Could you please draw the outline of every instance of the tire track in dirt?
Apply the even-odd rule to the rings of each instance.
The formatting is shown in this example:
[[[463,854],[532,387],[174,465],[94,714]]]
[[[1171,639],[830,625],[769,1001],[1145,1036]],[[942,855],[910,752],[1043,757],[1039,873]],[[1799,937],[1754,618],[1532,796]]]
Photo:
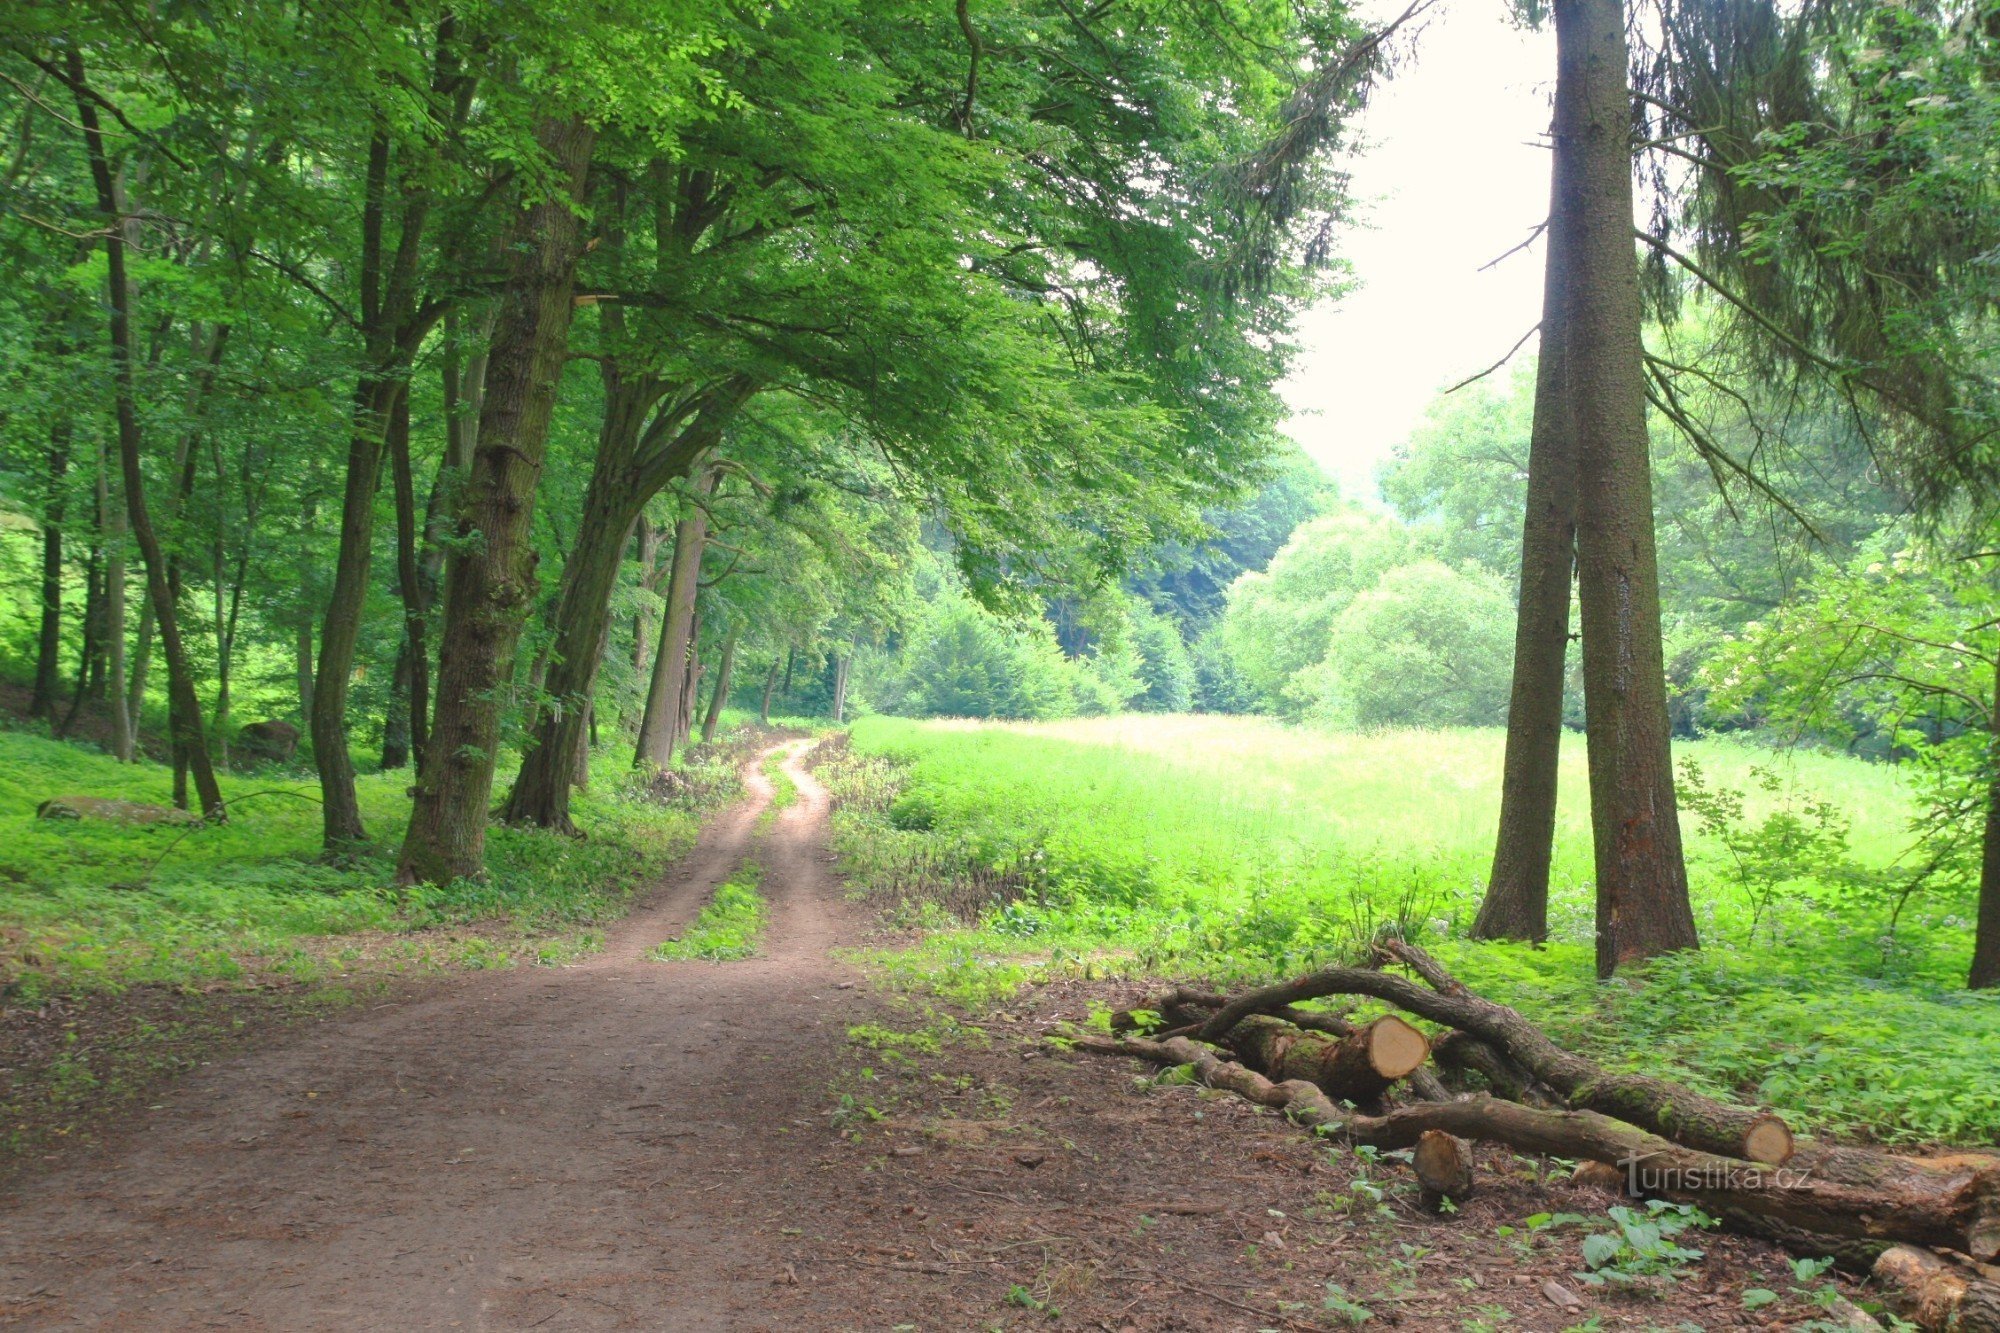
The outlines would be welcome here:
[[[0,1202],[0,1323],[27,1327],[230,1328],[739,1328],[796,1326],[796,1300],[773,1284],[786,1200],[775,1169],[822,1129],[823,1090],[847,1026],[870,1008],[829,949],[859,939],[861,925],[832,882],[823,834],[828,795],[801,765],[810,742],[791,742],[784,765],[800,796],[761,836],[756,823],[773,795],[759,758],[746,769],[747,798],[711,825],[668,882],[610,933],[604,952],[571,969],[527,968],[446,979],[408,999],[332,1020],[207,1069],[174,1088],[163,1105],[98,1149],[20,1182]],[[685,924],[719,882],[752,852],[763,861],[771,915],[760,957],[728,964],[650,962],[644,952]]]

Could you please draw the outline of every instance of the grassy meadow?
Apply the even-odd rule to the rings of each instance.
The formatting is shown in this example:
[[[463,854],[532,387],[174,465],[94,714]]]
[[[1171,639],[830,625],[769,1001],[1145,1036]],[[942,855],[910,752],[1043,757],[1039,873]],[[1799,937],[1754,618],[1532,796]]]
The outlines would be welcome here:
[[[1490,859],[1503,741],[1499,730],[1319,732],[1252,718],[1130,715],[1055,723],[993,724],[866,717],[852,728],[852,756],[834,769],[840,853],[862,883],[891,890],[926,877],[973,876],[993,891],[949,920],[917,903],[905,920],[933,930],[919,950],[883,959],[891,971],[970,999],[1052,968],[1245,980],[1298,971],[1340,957],[1380,924],[1396,923],[1450,960],[1468,982],[1530,1013],[1561,1039],[1629,1068],[1666,1069],[1699,1084],[1777,1104],[1804,1124],[1901,1140],[1993,1140],[2000,1132],[2000,1000],[1958,990],[1971,939],[1968,899],[1920,892],[1898,907],[1887,887],[1908,843],[1909,801],[1893,769],[1833,755],[1774,752],[1725,738],[1678,746],[1712,785],[1744,789],[1749,820],[1810,796],[1828,801],[1852,824],[1847,849],[1855,873],[1785,882],[1758,924],[1728,852],[1687,820],[1691,879],[1706,951],[1598,985],[1592,973],[1589,835],[1581,737],[1566,738],[1548,948],[1473,944],[1464,940]],[[1778,774],[1777,793],[1759,786],[1757,768]]]

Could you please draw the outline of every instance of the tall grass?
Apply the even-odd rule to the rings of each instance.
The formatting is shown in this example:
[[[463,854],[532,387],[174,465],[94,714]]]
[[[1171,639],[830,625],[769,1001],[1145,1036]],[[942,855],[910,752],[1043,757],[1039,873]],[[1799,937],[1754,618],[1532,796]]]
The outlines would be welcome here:
[[[1491,856],[1503,738],[1496,729],[1328,734],[1253,718],[1130,716],[1043,724],[988,724],[865,717],[852,728],[858,778],[876,797],[843,804],[837,838],[851,869],[867,882],[897,882],[908,866],[945,859],[987,874],[1004,869],[1016,889],[991,901],[975,924],[937,934],[925,949],[890,965],[971,995],[1047,964],[1250,980],[1336,959],[1372,928],[1393,921],[1444,951],[1469,980],[1523,1005],[1566,1040],[1637,1069],[1665,1061],[1696,1083],[1787,1104],[1804,1122],[1908,1139],[2000,1135],[2000,1003],[1956,989],[1970,946],[1969,903],[1950,894],[1913,900],[1889,940],[1890,903],[1831,883],[1793,885],[1751,943],[1751,906],[1719,848],[1688,827],[1693,900],[1708,951],[1600,986],[1592,973],[1591,855],[1582,741],[1566,737],[1552,888],[1552,945],[1538,950],[1464,942]],[[1833,755],[1772,752],[1738,740],[1709,739],[1677,747],[1716,783],[1747,789],[1753,819],[1778,799],[1756,789],[1750,770],[1776,767],[1796,789],[1833,800],[1852,819],[1852,860],[1879,870],[1906,853],[1911,803],[1894,769]],[[899,768],[889,789],[869,760]]]

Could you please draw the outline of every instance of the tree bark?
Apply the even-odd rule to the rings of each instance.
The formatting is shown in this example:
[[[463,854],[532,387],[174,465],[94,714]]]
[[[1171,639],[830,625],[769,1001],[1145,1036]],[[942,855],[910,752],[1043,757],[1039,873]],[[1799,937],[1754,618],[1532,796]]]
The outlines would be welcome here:
[[[121,485],[112,487],[113,465],[110,450],[100,443],[98,454],[97,500],[105,554],[103,582],[103,647],[106,671],[102,696],[111,713],[113,757],[120,762],[132,763],[136,756],[136,741],[128,697],[127,658],[126,550],[128,515]]]
[[[392,148],[387,130],[378,128],[370,140],[364,196],[359,286],[364,365],[353,392],[335,579],[322,625],[311,730],[322,791],[323,844],[328,855],[341,854],[364,837],[347,734],[346,708],[369,584],[377,491],[389,430],[408,392],[406,373],[415,348],[413,313],[418,260],[429,209],[422,192],[407,192],[398,211],[399,233],[392,253],[386,246]]]
[[[1931,1251],[1898,1244],[1885,1250],[1874,1263],[1873,1277],[1890,1292],[1890,1303],[1921,1329],[1955,1333],[2000,1333],[2000,1284],[1946,1262]]]
[[[507,805],[506,821],[572,832],[567,795],[573,783],[574,758],[588,722],[589,704],[608,637],[612,598],[627,541],[644,505],[673,479],[684,474],[718,439],[744,398],[729,394],[703,398],[689,419],[688,404],[656,414],[649,429],[644,419],[659,395],[642,384],[628,386],[607,371],[606,413],[575,548],[566,564],[545,691],[555,704],[542,710]],[[684,420],[686,425],[666,439],[672,422]],[[706,493],[714,487],[714,475],[706,474]]]
[[[1625,14],[1621,0],[1558,0],[1555,11],[1558,41],[1557,152],[1573,154],[1577,189],[1553,221],[1551,247],[1566,246],[1573,262],[1563,318],[1564,368],[1576,434],[1578,501],[1577,555],[1597,897],[1597,964],[1602,977],[1626,963],[1698,945],[1682,852],[1670,751],[1644,390],[1640,300],[1634,244]]]
[[[834,689],[832,708],[832,720],[837,725],[842,724],[844,720],[851,657],[844,655],[836,658]]]
[[[538,139],[565,188],[523,209],[511,230],[509,271],[489,358],[489,382],[448,573],[435,721],[399,863],[400,881],[437,883],[482,873],[486,816],[497,757],[500,698],[533,597],[535,555],[528,536],[566,349],[579,249],[579,210],[595,135],[580,119],[544,120],[537,128]]]
[[[1420,1202],[1430,1211],[1439,1211],[1447,1199],[1454,1203],[1470,1198],[1477,1188],[1471,1145],[1465,1140],[1438,1130],[1427,1130],[1419,1135],[1412,1152],[1412,1166],[1421,1186]]]
[[[414,481],[410,445],[410,413],[408,392],[397,394],[384,437],[391,464],[396,520],[397,589],[404,613],[404,636],[398,652],[395,687],[385,727],[383,769],[400,768],[413,760],[421,768],[428,738],[427,598],[418,558]]]
[[[1988,785],[1974,951],[1968,974],[1969,989],[1988,989],[2000,987],[2000,662],[1995,663],[1994,703],[1989,718]]]
[[[1513,670],[1496,846],[1486,894],[1471,930],[1472,938],[1544,941],[1557,798],[1576,523],[1576,436],[1565,372],[1563,304],[1571,282],[1570,230],[1554,226],[1554,218],[1578,210],[1576,156],[1558,139],[1553,163],[1540,348],[1534,401],[1522,543]],[[1579,91],[1573,82],[1556,95],[1574,98]]]
[[[677,749],[691,739],[700,679],[706,668],[700,654],[701,617],[698,608],[691,618],[688,633],[689,644],[686,665],[680,676],[679,701],[675,716],[675,731],[670,749]]]
[[[65,489],[72,442],[72,426],[68,416],[62,416],[50,427],[49,466],[41,534],[40,611],[36,668],[30,712],[54,725],[58,715],[58,696],[61,690],[61,650]]]
[[[780,675],[781,659],[775,655],[763,688],[760,709],[760,724],[769,725],[773,696]]]
[[[700,504],[692,504],[677,523],[662,625],[637,745],[635,765],[669,766],[680,727],[679,710],[687,662],[702,552],[706,540],[707,512]],[[718,478],[714,468],[706,468],[696,477],[692,489],[699,498],[712,494]]]
[[[732,679],[737,649],[737,635],[733,632],[726,637],[718,667],[716,680],[702,727],[702,743],[707,744],[713,741],[723,709],[726,705]]]
[[[386,772],[403,768],[411,764],[410,698],[412,683],[412,655],[407,632],[399,643],[393,669],[389,702],[384,715],[379,769]]]
[[[164,554],[152,526],[145,499],[130,327],[131,290],[126,265],[123,219],[93,100],[88,96],[81,51],[70,49],[69,70],[100,210],[108,221],[105,239],[110,300],[110,337],[118,447],[128,515],[145,566],[149,596],[159,628],[167,666],[171,720],[176,745],[183,747],[205,818],[219,823],[227,813],[210,759],[186,651],[181,636]]]
[[[1268,1015],[1249,1015],[1236,1024],[1223,1039],[1245,1062],[1278,1080],[1301,1079],[1314,1083],[1335,1099],[1374,1107],[1392,1084],[1416,1071],[1428,1057],[1428,1043],[1422,1034],[1401,1018],[1385,1015],[1339,1038],[1308,1031]]]

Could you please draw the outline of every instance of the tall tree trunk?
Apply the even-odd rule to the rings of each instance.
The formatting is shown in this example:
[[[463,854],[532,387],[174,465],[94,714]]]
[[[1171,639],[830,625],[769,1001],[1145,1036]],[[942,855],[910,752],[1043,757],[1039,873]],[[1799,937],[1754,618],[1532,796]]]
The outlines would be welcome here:
[[[851,660],[851,656],[843,655],[836,658],[834,689],[832,709],[832,719],[836,726],[844,722],[844,718]]]
[[[679,707],[688,657],[701,560],[707,532],[707,511],[694,503],[676,525],[673,552],[659,644],[654,662],[634,763],[667,767],[680,729]],[[697,496],[705,497],[713,491],[718,477],[713,469],[705,469],[692,484]]]
[[[413,758],[421,769],[428,736],[427,601],[417,548],[417,522],[411,454],[409,398],[407,392],[397,396],[387,428],[386,445],[391,462],[396,520],[397,589],[404,613],[404,635],[397,659],[396,691],[385,724],[383,768],[401,768]]]
[[[90,548],[86,563],[85,608],[81,627],[76,679],[70,702],[61,720],[52,727],[52,738],[60,740],[67,737],[93,685],[101,679],[104,658],[102,626],[104,618],[101,531],[100,527],[99,541]]]
[[[610,604],[629,533],[647,497],[638,494],[630,465],[644,424],[649,394],[642,385],[624,384],[614,369],[607,369],[604,417],[600,425],[598,453],[587,489],[576,545],[567,559],[557,606],[545,690],[549,703],[539,710],[529,746],[506,807],[505,820],[575,833],[568,812],[568,796],[588,720],[588,709],[608,625]]]
[[[103,587],[103,641],[106,669],[102,696],[110,711],[113,755],[120,762],[132,763],[136,756],[136,740],[128,696],[127,645],[126,551],[128,512],[120,486],[112,486],[114,464],[109,450],[101,443],[98,455],[97,499],[105,553]]]
[[[700,640],[701,618],[698,610],[691,619],[689,630],[689,645],[686,666],[680,677],[679,701],[675,721],[676,728],[670,749],[678,748],[691,739],[700,679],[707,668],[700,655]]]
[[[320,655],[310,724],[321,788],[324,851],[339,855],[364,838],[348,741],[346,711],[370,576],[376,496],[389,429],[407,394],[416,260],[427,213],[422,195],[407,195],[400,210],[400,232],[392,255],[385,243],[392,152],[386,129],[371,136],[364,191],[359,282],[364,369],[357,379],[350,410],[349,437],[335,578],[321,628]]]
[[[2000,661],[1995,662],[1994,703],[1989,719],[1991,735],[1988,759],[1988,795],[1983,840],[1979,898],[1976,923],[1974,952],[1968,975],[1968,987],[1974,989],[2000,988]]]
[[[726,637],[717,670],[717,677],[704,719],[702,730],[702,740],[704,744],[712,742],[719,724],[721,713],[726,705],[732,679],[737,648],[737,635],[733,632]]]
[[[657,562],[659,550],[664,541],[664,532],[656,527],[641,512],[636,527],[639,570],[638,586],[642,593],[655,593],[661,572]],[[634,617],[634,631],[632,661],[636,673],[645,674],[649,666],[652,643],[652,625],[650,600],[641,595]]]
[[[1699,945],[1689,901],[1671,764],[1642,366],[1641,309],[1634,244],[1625,14],[1621,0],[1556,0],[1558,46],[1557,151],[1574,153],[1575,202],[1554,219],[1573,262],[1563,339],[1578,462],[1577,558],[1597,893],[1597,965],[1602,977],[1628,962]]]
[[[126,715],[129,719],[136,752],[137,738],[143,726],[145,707],[155,635],[155,612],[149,599],[140,605],[138,625],[128,645],[126,666],[127,694]]]
[[[99,205],[108,222],[105,241],[110,299],[110,343],[119,454],[131,527],[145,566],[150,601],[154,608],[167,666],[170,707],[175,742],[184,749],[205,818],[219,823],[227,816],[210,759],[186,651],[181,636],[164,554],[147,511],[141,462],[140,429],[136,408],[130,321],[131,290],[127,276],[123,218],[97,118],[95,103],[88,95],[81,53],[73,47],[69,53],[69,67]]]
[[[403,387],[373,374],[363,376],[355,389],[350,412],[348,453],[333,585],[321,623],[309,725],[322,792],[322,833],[324,848],[330,855],[343,852],[366,838],[355,787],[355,772],[349,747],[346,712],[369,581],[374,525],[374,510],[387,419]]]
[[[393,771],[411,764],[411,711],[410,704],[412,665],[411,645],[407,633],[399,643],[392,674],[390,698],[384,715],[380,761],[382,771]]]
[[[769,725],[773,695],[779,679],[781,659],[775,655],[763,687],[760,711],[760,724]]]
[[[787,649],[783,681],[783,692],[788,698],[791,694],[793,689],[797,650],[794,646]]]
[[[106,643],[108,618],[106,579],[106,556],[101,498],[96,523],[96,538],[89,555],[86,572],[86,605],[79,664],[78,697],[99,700],[107,689],[108,656]]]
[[[61,649],[65,488],[72,443],[72,423],[67,416],[59,417],[50,429],[49,466],[41,535],[40,611],[36,668],[31,705],[32,714],[54,725],[58,716],[58,696],[61,690]]]
[[[1512,682],[1496,846],[1487,891],[1470,934],[1478,939],[1546,940],[1549,881],[1556,812],[1576,526],[1576,469],[1575,430],[1564,358],[1564,302],[1572,281],[1569,230],[1554,225],[1557,215],[1574,214],[1581,204],[1575,154],[1558,139],[1553,164],[1542,321],[1525,505]],[[1573,81],[1557,95],[1574,99],[1582,92]]]
[[[465,483],[478,433],[478,414],[483,402],[487,353],[498,305],[490,305],[479,325],[479,344],[469,358],[462,357],[458,315],[446,314],[442,375],[446,430],[445,452],[428,493],[423,528],[423,542],[417,563],[424,633],[415,636],[421,649],[413,660],[410,702],[412,735],[424,738],[416,748],[416,766],[421,767],[431,725],[432,677],[428,627],[441,618],[447,537]]]
[[[500,688],[507,679],[526,617],[534,603],[534,551],[528,539],[551,419],[567,345],[579,248],[579,213],[595,132],[579,119],[538,124],[537,137],[565,188],[525,208],[513,226],[508,277],[489,357],[489,383],[448,573],[435,721],[399,863],[400,881],[437,883],[482,873],[485,828],[499,741]]]
[[[315,690],[314,669],[314,643],[311,625],[302,619],[295,628],[294,649],[296,687],[302,718],[309,719],[313,710]]]

